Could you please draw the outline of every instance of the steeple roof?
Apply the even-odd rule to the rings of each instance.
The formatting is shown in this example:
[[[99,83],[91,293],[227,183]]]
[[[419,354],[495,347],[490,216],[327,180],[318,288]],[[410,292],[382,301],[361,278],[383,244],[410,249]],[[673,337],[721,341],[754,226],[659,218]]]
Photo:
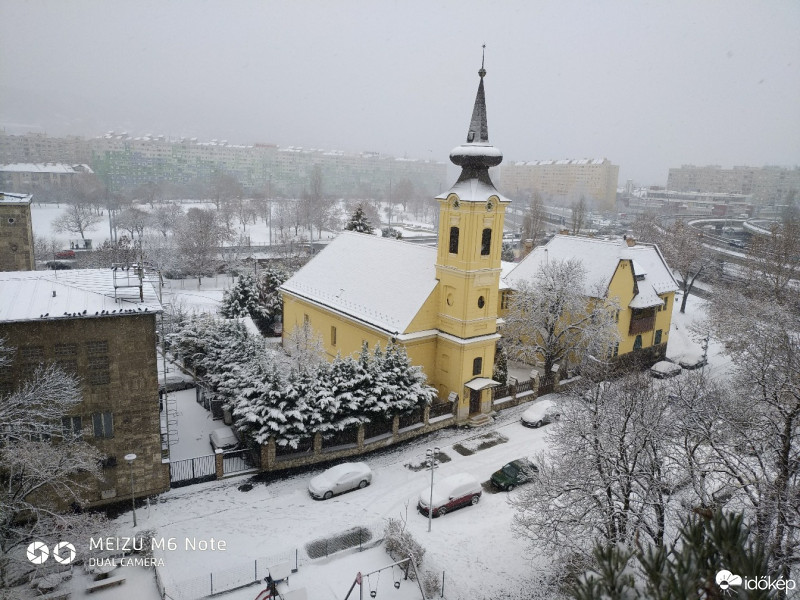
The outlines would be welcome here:
[[[489,176],[488,169],[498,165],[502,162],[503,156],[501,150],[489,143],[484,83],[486,72],[482,59],[482,64],[478,74],[480,78],[467,136],[466,143],[456,147],[450,152],[450,159],[454,164],[462,167],[462,171],[456,183],[451,191],[455,191],[459,184],[475,180],[491,188],[493,194],[498,194]]]

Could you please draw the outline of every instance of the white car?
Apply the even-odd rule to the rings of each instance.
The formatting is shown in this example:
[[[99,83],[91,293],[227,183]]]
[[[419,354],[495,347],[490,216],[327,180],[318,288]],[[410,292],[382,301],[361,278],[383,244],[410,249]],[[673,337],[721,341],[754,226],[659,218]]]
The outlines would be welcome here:
[[[521,419],[522,424],[528,427],[532,427],[537,428],[555,421],[560,418],[560,414],[557,409],[555,401],[551,400],[541,400],[536,402],[522,414]]]
[[[234,449],[238,446],[239,442],[234,431],[229,427],[225,426],[214,430],[209,436],[211,445],[214,450],[229,450]]]
[[[353,462],[345,463],[329,468],[321,474],[311,479],[308,488],[310,495],[316,499],[329,499],[334,495],[340,494],[355,489],[362,489],[372,482],[372,471],[365,462]]]
[[[654,364],[650,369],[651,376],[658,378],[667,378],[679,375],[682,371],[681,366],[670,361],[663,360]]]

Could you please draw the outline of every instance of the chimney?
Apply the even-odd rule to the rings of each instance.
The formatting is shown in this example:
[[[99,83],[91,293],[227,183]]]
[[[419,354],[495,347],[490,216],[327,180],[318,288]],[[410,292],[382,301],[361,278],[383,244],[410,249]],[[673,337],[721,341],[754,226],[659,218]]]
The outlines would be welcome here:
[[[635,246],[637,244],[636,243],[635,239],[631,236],[627,236],[625,240],[628,246],[631,247]]]

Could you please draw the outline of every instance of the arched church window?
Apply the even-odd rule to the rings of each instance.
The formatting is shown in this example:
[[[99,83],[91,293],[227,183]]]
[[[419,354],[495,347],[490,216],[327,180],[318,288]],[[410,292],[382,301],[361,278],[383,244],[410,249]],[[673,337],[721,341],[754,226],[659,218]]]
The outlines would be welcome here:
[[[450,254],[458,254],[459,240],[459,228],[454,226],[450,228],[449,249]]]
[[[476,357],[473,361],[473,375],[481,375],[482,369],[482,357]]]
[[[490,255],[491,244],[491,240],[492,230],[489,228],[484,228],[482,233],[481,250],[481,256]]]

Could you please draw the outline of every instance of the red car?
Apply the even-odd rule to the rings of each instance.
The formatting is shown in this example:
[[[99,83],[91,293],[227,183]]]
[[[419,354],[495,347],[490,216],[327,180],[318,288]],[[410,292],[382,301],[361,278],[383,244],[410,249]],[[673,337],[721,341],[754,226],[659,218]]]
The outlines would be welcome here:
[[[61,251],[60,251],[55,254],[55,258],[60,259],[73,259],[77,256],[73,250],[63,250]]]

